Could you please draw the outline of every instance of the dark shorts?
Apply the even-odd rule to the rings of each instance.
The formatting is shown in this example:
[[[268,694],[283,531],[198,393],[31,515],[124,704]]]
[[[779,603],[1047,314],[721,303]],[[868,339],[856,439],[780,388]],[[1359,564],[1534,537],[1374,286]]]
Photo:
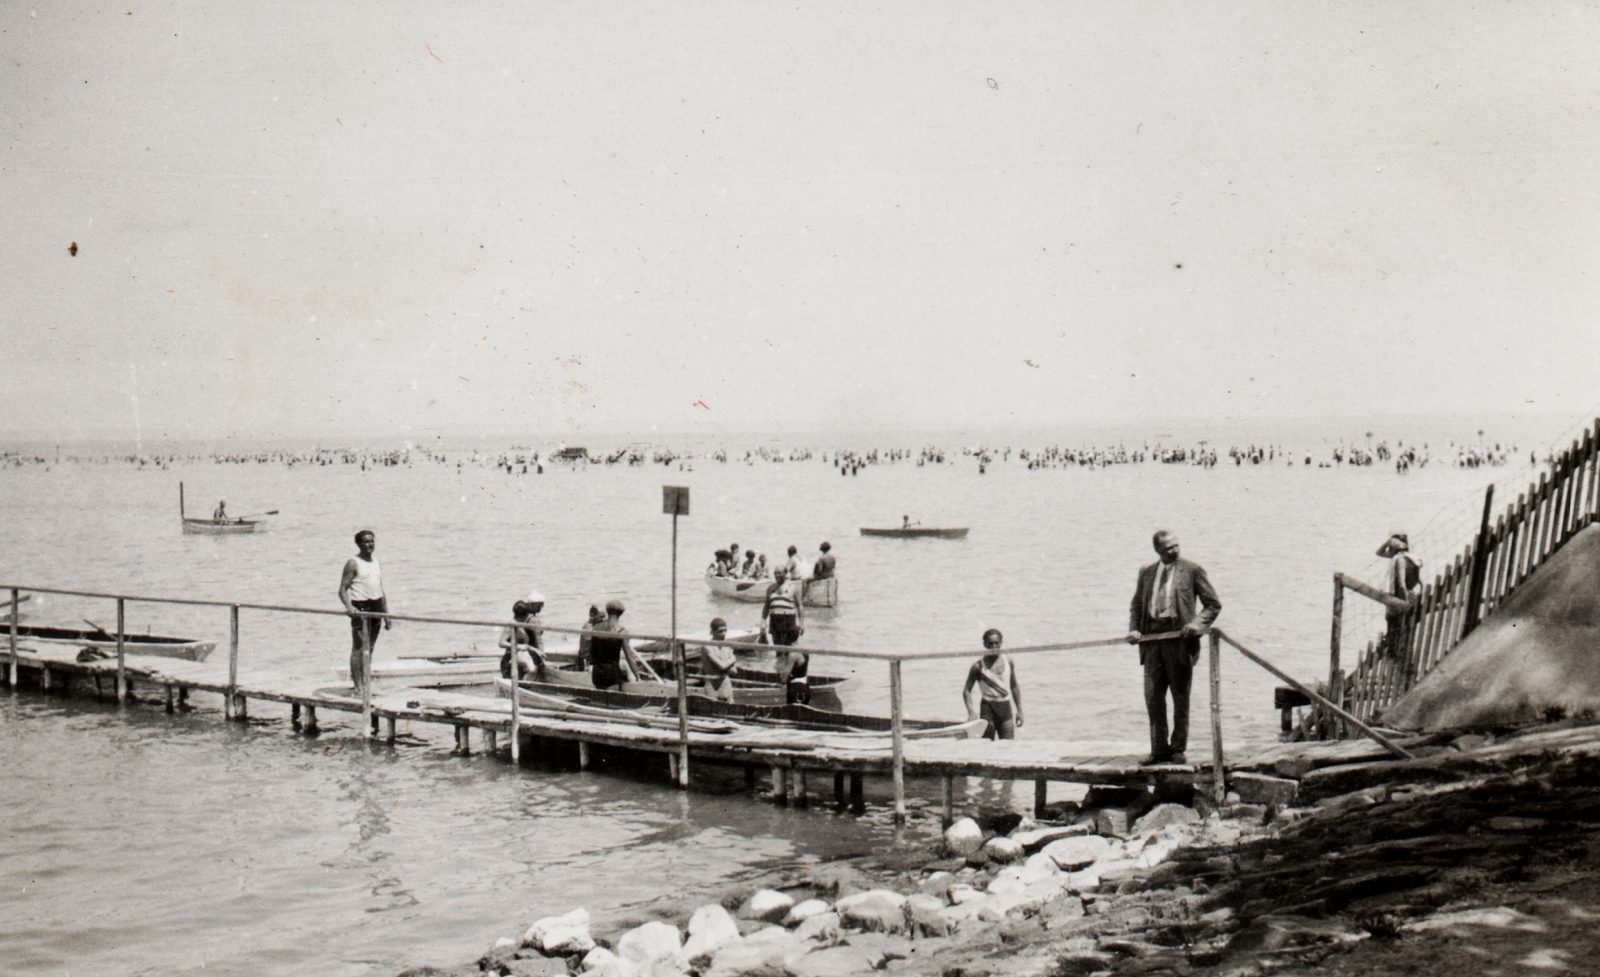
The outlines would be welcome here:
[[[774,645],[785,646],[793,645],[798,639],[801,633],[796,617],[787,615],[770,615],[769,620],[769,634]]]
[[[989,722],[984,735],[984,739],[1015,739],[1015,717],[1013,704],[1006,700],[994,700],[984,699],[980,706],[979,717]]]
[[[606,689],[620,687],[623,683],[624,677],[619,664],[594,663],[591,668],[592,683],[596,689]]]
[[[363,631],[365,631],[371,644],[375,644],[379,632],[382,628],[383,622],[379,619],[351,617],[350,622],[354,649],[359,649],[362,644]],[[386,612],[386,599],[380,598],[372,600],[352,600],[351,604],[356,610],[381,613]]]
[[[786,704],[809,704],[811,697],[811,692],[808,681],[804,679],[798,679],[788,683],[786,689]]]

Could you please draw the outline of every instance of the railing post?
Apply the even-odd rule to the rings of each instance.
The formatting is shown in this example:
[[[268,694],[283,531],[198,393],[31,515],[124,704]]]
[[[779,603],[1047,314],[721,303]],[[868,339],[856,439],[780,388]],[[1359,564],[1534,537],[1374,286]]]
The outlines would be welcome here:
[[[520,764],[520,670],[518,655],[520,628],[513,623],[512,629],[510,678],[511,684],[511,715],[510,756],[514,766]],[[536,630],[534,634],[536,639],[542,638],[542,634]]]
[[[362,655],[361,695],[362,699],[362,726],[364,735],[369,735],[372,721],[371,686],[372,649],[371,632],[372,624],[376,619],[368,616],[367,612],[357,611],[361,623]]]
[[[1226,799],[1226,783],[1220,701],[1221,681],[1220,650],[1221,638],[1214,630],[1209,636],[1210,714],[1211,722],[1213,773],[1212,795],[1215,805],[1220,808]]]
[[[15,689],[18,684],[18,652],[17,648],[18,632],[18,619],[20,612],[20,597],[18,588],[11,588],[9,635],[9,653],[8,684],[10,688]]]
[[[903,700],[901,662],[898,658],[890,661],[892,750],[893,758],[894,822],[902,825],[906,819],[902,717],[902,704]]]
[[[116,696],[119,703],[125,702],[127,694],[127,681],[125,661],[125,601],[124,597],[118,597],[116,601],[117,613],[117,665]]]
[[[1329,698],[1336,702],[1342,699],[1342,667],[1341,658],[1342,620],[1344,604],[1344,576],[1340,573],[1334,573],[1334,586],[1333,610],[1330,641],[1330,667],[1327,687]],[[1325,736],[1327,727],[1332,722],[1332,717],[1327,717],[1327,723],[1319,722],[1318,727],[1319,736]]]
[[[228,675],[228,690],[225,702],[225,719],[236,719],[237,705],[237,684],[239,641],[239,607],[236,603],[230,607],[230,641]]]

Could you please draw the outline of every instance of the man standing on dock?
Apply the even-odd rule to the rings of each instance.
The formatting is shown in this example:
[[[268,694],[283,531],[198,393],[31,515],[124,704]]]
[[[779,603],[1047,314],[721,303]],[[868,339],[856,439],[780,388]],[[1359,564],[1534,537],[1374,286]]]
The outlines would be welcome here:
[[[344,568],[338,595],[351,617],[352,645],[350,668],[353,685],[358,692],[365,688],[368,678],[365,667],[365,653],[374,650],[379,631],[378,619],[359,617],[357,611],[387,613],[386,597],[381,578],[381,568],[374,556],[375,534],[369,530],[361,530],[354,537],[358,550],[357,556],[348,560]],[[384,618],[382,627],[386,629],[392,626],[391,620]]]
[[[1015,670],[1010,660],[999,651],[1004,637],[998,629],[990,628],[981,637],[986,654],[971,666],[962,694],[970,722],[982,717],[988,724],[983,739],[1015,740],[1016,728],[1023,723],[1020,692],[1017,685]],[[974,709],[972,695],[974,688],[980,691],[980,705]]]
[[[1151,753],[1145,764],[1186,763],[1190,691],[1193,671],[1200,653],[1199,636],[1211,625],[1221,610],[1221,603],[1201,566],[1180,558],[1180,543],[1173,533],[1163,530],[1153,535],[1153,546],[1160,559],[1140,569],[1130,611],[1128,642],[1139,645],[1140,662],[1144,672],[1144,691],[1150,727]],[[1170,741],[1165,702],[1169,690],[1174,704]],[[1143,641],[1143,635],[1176,632],[1180,636],[1156,641]]]

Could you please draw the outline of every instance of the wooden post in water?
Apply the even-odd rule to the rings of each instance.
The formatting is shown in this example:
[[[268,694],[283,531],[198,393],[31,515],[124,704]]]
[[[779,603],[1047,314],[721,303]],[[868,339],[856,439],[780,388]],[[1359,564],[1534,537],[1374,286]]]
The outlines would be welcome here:
[[[1047,804],[1048,780],[1040,778],[1035,780],[1034,805],[1034,818],[1043,818]]]
[[[954,822],[954,775],[947,773],[942,776],[942,810],[941,827],[947,830]]]
[[[125,659],[125,598],[117,597],[117,679],[116,698],[119,703],[125,702],[128,692]]]
[[[906,820],[902,718],[903,708],[903,697],[901,663],[899,659],[890,660],[892,749],[893,759],[894,823],[903,824]]]
[[[371,693],[372,681],[371,673],[372,661],[372,652],[371,629],[374,619],[369,617],[362,611],[357,611],[358,619],[361,623],[362,649],[362,672],[360,684],[360,690],[362,701],[362,724],[364,732],[370,729],[372,721]]]
[[[236,603],[230,607],[230,641],[228,675],[228,690],[225,700],[225,719],[237,719],[236,711],[238,659],[239,649],[239,607]],[[296,706],[294,719],[298,720],[298,706]]]
[[[1213,801],[1220,808],[1225,801],[1226,791],[1220,698],[1221,682],[1220,650],[1221,638],[1216,632],[1212,631],[1209,636],[1210,711],[1212,740],[1213,782],[1212,789]]]
[[[1465,615],[1461,633],[1463,639],[1472,632],[1480,621],[1480,608],[1484,587],[1489,551],[1489,535],[1494,489],[1494,484],[1490,483],[1486,491],[1480,524],[1473,551],[1469,585],[1465,600]]]
[[[9,632],[9,652],[8,685],[14,690],[18,683],[18,651],[17,647],[18,633],[18,618],[20,611],[20,600],[18,588],[11,588]]]
[[[510,755],[513,765],[520,765],[520,671],[518,663],[518,646],[521,629],[513,621],[511,652],[511,710],[510,733]],[[543,636],[536,630],[533,634],[537,640]],[[390,742],[393,742],[393,728],[391,719]]]
[[[1334,573],[1334,584],[1333,611],[1330,640],[1330,668],[1327,688],[1331,699],[1339,702],[1342,696],[1340,687],[1342,675],[1341,656],[1342,622],[1344,602],[1344,581],[1342,573]],[[1325,735],[1326,730],[1331,726],[1332,717],[1324,717],[1323,721],[1318,721],[1319,734]]]
[[[663,510],[672,515],[671,592],[670,643],[676,676],[679,735],[679,755],[675,766],[676,780],[679,788],[687,788],[689,781],[689,745],[686,650],[677,640],[676,622],[677,616],[677,571],[678,517],[689,513],[689,488],[680,486],[663,486]]]

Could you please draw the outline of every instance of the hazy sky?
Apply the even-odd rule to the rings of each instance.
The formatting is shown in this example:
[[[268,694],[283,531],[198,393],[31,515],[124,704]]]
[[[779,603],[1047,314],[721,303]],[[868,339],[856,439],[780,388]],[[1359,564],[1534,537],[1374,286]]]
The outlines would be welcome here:
[[[394,0],[95,4],[0,3],[0,331],[0,434],[186,436],[737,430],[763,427],[1016,426],[1203,416],[1259,418],[1403,412],[1590,412],[1598,400],[1600,12],[1594,5],[1523,3],[911,3],[880,5]]]

